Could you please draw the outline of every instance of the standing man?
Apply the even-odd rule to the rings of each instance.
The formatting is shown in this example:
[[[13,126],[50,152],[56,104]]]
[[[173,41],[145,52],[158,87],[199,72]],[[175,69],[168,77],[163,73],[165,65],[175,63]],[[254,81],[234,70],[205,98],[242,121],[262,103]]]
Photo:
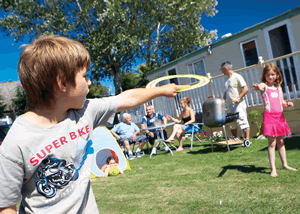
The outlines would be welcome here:
[[[111,129],[111,132],[116,138],[119,142],[124,144],[125,150],[127,151],[129,160],[133,160],[134,158],[133,154],[130,148],[130,143],[134,141],[140,143],[138,148],[136,151],[136,155],[139,159],[141,156],[141,151],[147,140],[146,136],[144,135],[137,136],[140,132],[140,130],[136,124],[132,122],[131,114],[125,113],[122,115],[124,122],[121,122],[113,127],[113,129]]]
[[[167,124],[167,118],[158,113],[155,113],[153,112],[154,110],[152,105],[148,105],[146,108],[146,113],[148,114],[144,116],[141,123],[141,129],[143,129],[149,127],[155,127],[155,122],[159,120],[162,120],[165,125]],[[149,142],[152,146],[152,154],[156,154],[156,149],[154,145],[155,140],[157,137],[156,130],[154,129],[150,129],[152,130],[145,130],[147,136],[149,140]],[[167,139],[167,133],[164,129],[163,131],[164,139]]]
[[[230,78],[225,82],[225,92],[223,97],[228,105],[228,109],[229,113],[239,113],[239,118],[237,121],[241,129],[245,134],[245,136],[244,145],[248,147],[251,143],[249,140],[250,132],[250,128],[247,117],[247,107],[244,96],[245,96],[248,91],[248,88],[246,83],[243,77],[239,74],[235,73],[232,69],[232,64],[228,61],[221,64],[221,69],[224,75],[226,75]],[[236,123],[235,125],[230,127],[231,129],[232,134],[237,140],[237,128]]]

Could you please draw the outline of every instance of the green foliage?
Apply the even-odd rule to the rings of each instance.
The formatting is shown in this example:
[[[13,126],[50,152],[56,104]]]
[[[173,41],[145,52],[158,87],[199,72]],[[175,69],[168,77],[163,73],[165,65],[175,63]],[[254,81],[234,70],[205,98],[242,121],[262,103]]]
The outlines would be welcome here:
[[[260,117],[263,115],[258,111],[255,110],[251,111],[249,114],[248,112],[248,117],[251,118],[255,119],[250,123],[252,124],[256,124],[257,126],[257,133],[256,135],[258,136],[260,132],[260,130],[262,123],[258,121],[260,121]]]
[[[87,98],[98,98],[108,96],[109,94],[106,87],[104,85],[103,87],[101,83],[94,83],[89,86],[89,93],[87,94]]]
[[[143,74],[141,72],[137,74],[136,73],[132,71],[133,72],[122,72],[120,79],[121,83],[121,84],[123,91],[134,88],[139,84],[139,87],[146,87],[149,81],[147,79],[143,78]]]
[[[11,101],[13,104],[13,110],[14,114],[19,115],[23,114],[27,111],[26,107],[27,107],[28,100],[25,92],[23,88],[19,87],[16,89],[15,98],[11,99]]]
[[[117,95],[122,91],[120,80],[120,76],[121,72],[131,71],[132,66],[136,64],[136,59],[138,58],[147,64],[148,71],[170,61],[182,56],[208,44],[217,37],[216,30],[209,32],[200,25],[201,15],[214,16],[217,11],[214,7],[218,4],[216,0],[197,0],[193,1],[169,0],[136,1],[122,0],[101,1],[97,0],[50,0],[46,1],[15,1],[12,6],[1,5],[7,12],[5,17],[0,20],[0,29],[8,35],[14,36],[16,42],[28,35],[32,40],[43,34],[60,34],[81,41],[87,48],[91,54],[92,62],[92,71],[93,79],[97,81],[107,77],[113,77]]]
[[[3,101],[3,98],[1,94],[0,95],[0,118],[4,116],[4,111],[6,108],[6,104],[5,104],[1,101]]]

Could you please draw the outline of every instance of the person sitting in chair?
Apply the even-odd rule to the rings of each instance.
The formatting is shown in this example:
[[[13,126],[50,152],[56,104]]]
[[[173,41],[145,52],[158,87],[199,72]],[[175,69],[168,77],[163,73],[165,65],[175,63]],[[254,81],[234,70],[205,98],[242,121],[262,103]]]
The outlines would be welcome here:
[[[133,154],[130,148],[130,144],[128,144],[134,142],[138,142],[140,143],[138,148],[136,151],[136,157],[140,158],[141,156],[141,151],[146,142],[147,139],[145,135],[136,136],[140,133],[140,130],[136,124],[132,122],[131,114],[125,113],[122,115],[124,122],[121,122],[113,127],[114,128],[110,130],[111,132],[116,138],[119,142],[124,144],[125,149],[128,154],[128,158],[129,160],[133,160],[134,158]]]
[[[167,118],[164,116],[158,113],[155,113],[152,105],[148,105],[146,108],[146,111],[147,115],[146,115],[142,118],[141,127],[143,129],[149,127],[155,127],[156,125],[155,123],[160,120],[161,121],[162,119],[163,123],[163,124],[167,124]],[[156,149],[154,145],[155,140],[157,137],[157,135],[155,129],[151,129],[149,130],[145,130],[147,136],[152,147],[152,149],[151,153],[156,154]],[[168,138],[167,137],[167,133],[164,129],[163,131],[164,139]]]
[[[182,136],[188,131],[192,130],[193,128],[198,130],[194,131],[196,132],[200,131],[192,125],[195,121],[195,111],[188,105],[192,102],[191,101],[189,97],[185,97],[181,99],[180,104],[180,105],[183,110],[180,115],[178,119],[174,118],[169,115],[168,116],[171,120],[177,123],[173,127],[173,131],[172,133],[167,140],[164,141],[167,143],[172,143],[175,141],[174,140],[175,135],[179,142],[179,146],[176,151],[181,151],[184,149],[182,145]],[[184,124],[179,124],[183,121]]]

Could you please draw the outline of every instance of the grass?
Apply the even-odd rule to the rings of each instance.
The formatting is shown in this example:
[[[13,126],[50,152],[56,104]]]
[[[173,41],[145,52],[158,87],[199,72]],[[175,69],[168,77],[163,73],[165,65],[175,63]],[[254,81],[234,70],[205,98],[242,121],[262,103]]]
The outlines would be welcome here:
[[[300,191],[299,172],[283,170],[278,153],[276,151],[276,162],[278,178],[270,178],[270,167],[267,152],[267,140],[249,139],[253,142],[249,148],[245,148],[240,145],[232,146],[228,153],[226,146],[214,146],[214,152],[211,152],[211,144],[195,142],[193,150],[187,149],[181,152],[173,151],[175,155],[162,151],[150,159],[148,154],[139,159],[130,161],[131,171],[125,171],[123,175],[104,177],[97,178],[92,184],[93,189],[100,213],[226,213],[299,213],[300,207]],[[293,137],[285,140],[288,164],[299,169],[300,137]],[[186,139],[184,147],[189,147],[191,142]]]

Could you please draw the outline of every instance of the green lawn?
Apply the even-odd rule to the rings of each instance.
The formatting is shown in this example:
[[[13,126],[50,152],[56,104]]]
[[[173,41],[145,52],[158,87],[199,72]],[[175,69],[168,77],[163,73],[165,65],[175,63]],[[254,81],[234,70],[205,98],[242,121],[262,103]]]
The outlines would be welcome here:
[[[148,154],[139,159],[130,161],[131,171],[126,171],[121,175],[98,178],[92,185],[100,213],[226,213],[300,213],[300,191],[299,172],[283,170],[278,153],[276,151],[276,162],[278,178],[270,178],[270,169],[267,152],[267,140],[259,140],[251,139],[252,144],[249,148],[245,148],[240,145],[233,146],[230,153],[225,146],[215,146],[212,153],[210,143],[202,143],[196,142],[192,150],[186,149],[182,152],[174,152],[174,157],[169,153],[162,151],[150,159]],[[299,168],[300,146],[300,137],[293,137],[285,140],[288,164],[293,167]],[[190,143],[187,139],[185,147],[189,147]]]

